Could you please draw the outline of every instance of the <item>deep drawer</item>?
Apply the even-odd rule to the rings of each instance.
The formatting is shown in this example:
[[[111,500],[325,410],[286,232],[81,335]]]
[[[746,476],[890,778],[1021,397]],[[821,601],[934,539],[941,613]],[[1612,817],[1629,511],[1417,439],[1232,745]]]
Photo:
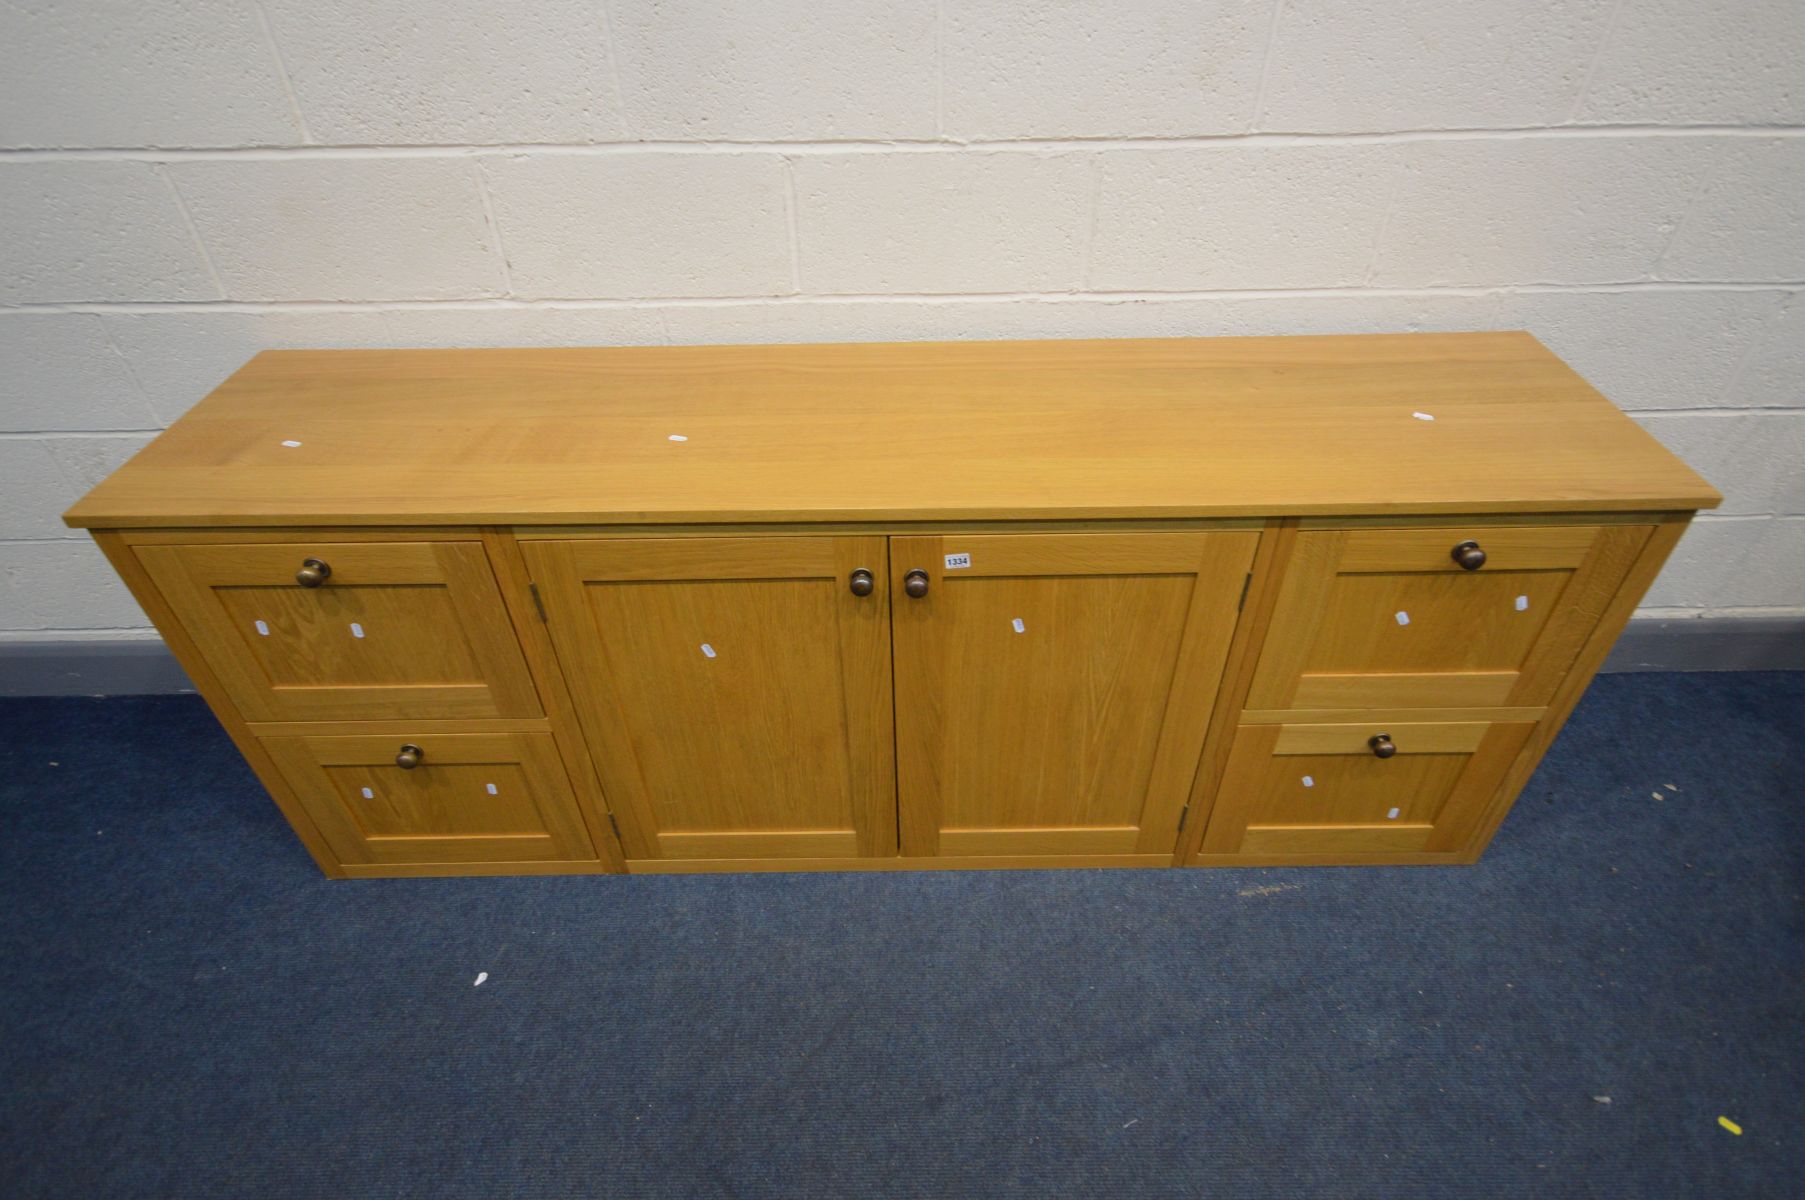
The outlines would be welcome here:
[[[539,702],[482,545],[474,541],[159,545],[138,547],[137,555],[244,715],[252,721],[508,718],[541,716]]]
[[[1539,706],[1547,703],[1649,537],[1648,525],[1437,526],[1311,530],[1296,534],[1245,708],[1254,711]]]
[[[266,737],[262,742],[342,863],[355,864],[518,862],[591,860],[597,856],[550,733],[442,733],[437,731],[383,735]]]
[[[1217,803],[1204,838],[1203,853],[1246,856],[1325,855],[1353,861],[1383,861],[1387,855],[1458,853],[1465,845],[1508,768],[1534,728],[1534,723],[1430,722],[1404,724],[1371,722],[1342,724],[1246,725],[1237,730]]]

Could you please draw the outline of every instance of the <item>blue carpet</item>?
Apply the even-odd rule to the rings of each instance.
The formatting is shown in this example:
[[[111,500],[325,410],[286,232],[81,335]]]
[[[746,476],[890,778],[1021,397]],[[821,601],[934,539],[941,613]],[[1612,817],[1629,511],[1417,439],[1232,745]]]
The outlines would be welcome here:
[[[320,877],[196,698],[2,700],[0,1192],[9,1196],[380,1197],[1794,1196],[1805,1168],[1805,931],[1801,928],[1805,674],[1615,676],[1599,680],[1477,868],[955,873],[329,882]]]

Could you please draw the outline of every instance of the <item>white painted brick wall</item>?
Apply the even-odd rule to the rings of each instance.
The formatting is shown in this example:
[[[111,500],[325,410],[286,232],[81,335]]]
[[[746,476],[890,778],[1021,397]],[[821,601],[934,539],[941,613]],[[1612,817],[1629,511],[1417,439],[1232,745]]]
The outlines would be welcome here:
[[[146,623],[91,546],[56,521],[62,508],[256,351],[272,347],[607,344],[1284,333],[1529,328],[1727,492],[1722,512],[1698,520],[1648,602],[1662,616],[1805,612],[1805,152],[1805,5],[1793,0],[1472,0],[1143,0],[978,0],[914,5],[885,0],[552,0],[520,7],[465,0],[149,0],[0,6],[0,639],[140,636]]]

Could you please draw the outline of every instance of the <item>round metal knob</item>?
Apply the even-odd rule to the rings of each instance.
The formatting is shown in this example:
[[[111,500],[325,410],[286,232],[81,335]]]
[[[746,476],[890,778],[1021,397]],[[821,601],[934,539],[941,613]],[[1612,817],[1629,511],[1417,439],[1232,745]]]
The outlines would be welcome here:
[[[1451,557],[1463,570],[1474,571],[1483,566],[1487,560],[1487,555],[1476,541],[1468,540],[1458,544],[1451,550]]]
[[[1376,735],[1369,739],[1368,744],[1376,758],[1385,759],[1395,756],[1397,749],[1389,734],[1383,733]]]
[[[394,760],[396,766],[405,770],[415,769],[422,762],[424,755],[423,749],[411,743],[402,745]]]
[[[867,569],[861,568],[853,571],[849,578],[849,589],[855,596],[862,597],[871,595],[874,589],[874,578],[872,572]]]
[[[318,588],[332,575],[331,567],[321,559],[311,557],[304,560],[302,567],[296,574],[296,583],[305,588]]]
[[[906,573],[904,580],[904,590],[909,597],[917,599],[924,597],[929,589],[929,577],[926,571],[921,569],[912,569]]]

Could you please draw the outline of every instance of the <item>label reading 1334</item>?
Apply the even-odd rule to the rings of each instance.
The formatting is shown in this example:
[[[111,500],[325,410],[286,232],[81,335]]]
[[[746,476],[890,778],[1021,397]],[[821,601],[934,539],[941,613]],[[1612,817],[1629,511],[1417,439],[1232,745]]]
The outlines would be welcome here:
[[[945,559],[945,568],[949,570],[967,568],[971,567],[971,557],[969,553],[960,553],[958,554],[946,554]]]

